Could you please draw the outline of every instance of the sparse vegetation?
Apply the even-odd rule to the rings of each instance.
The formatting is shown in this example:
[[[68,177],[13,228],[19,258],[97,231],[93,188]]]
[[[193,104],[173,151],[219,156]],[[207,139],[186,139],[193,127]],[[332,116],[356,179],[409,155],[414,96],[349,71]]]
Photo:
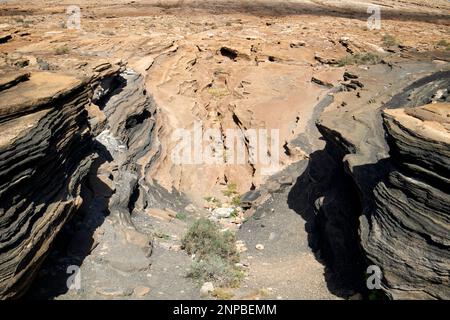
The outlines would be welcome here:
[[[203,259],[209,256],[218,256],[227,261],[235,263],[239,260],[239,257],[235,247],[235,238],[234,234],[228,231],[220,232],[219,228],[211,221],[205,218],[201,218],[192,225],[185,236],[182,240],[182,244],[188,254],[195,254],[197,259]]]
[[[213,293],[212,295],[219,300],[229,300],[233,298],[234,296],[233,294],[226,289],[222,288],[216,288]]]
[[[385,34],[382,39],[385,47],[391,47],[399,44],[396,38],[393,36],[389,34]]]
[[[449,41],[448,43],[445,39],[440,40],[437,44],[439,46],[448,46],[450,45]]]
[[[187,217],[186,213],[177,213],[175,217],[176,219],[184,221],[188,218]]]
[[[242,271],[218,256],[213,255],[201,260],[194,261],[189,272],[188,273],[188,277],[197,280],[201,282],[214,282],[217,286],[224,287],[238,287],[243,277]]]
[[[381,56],[375,53],[366,53],[362,54],[348,55],[347,56],[338,60],[338,65],[342,67],[342,66],[351,65],[358,65],[362,64],[369,65],[374,65],[380,63],[383,59]]]
[[[235,235],[229,231],[221,232],[218,227],[211,221],[205,218],[201,218],[192,224],[182,241],[183,247],[188,254],[195,254],[195,259],[187,276],[201,282],[211,281],[220,286],[230,286],[234,287],[238,285],[244,275],[241,270],[234,265],[239,261],[239,255],[236,249],[235,240]]]
[[[159,231],[155,231],[154,234],[154,236],[161,239],[168,240],[171,238],[170,235],[168,235],[164,233]]]
[[[438,41],[436,45],[439,47],[443,48],[448,51],[450,51],[450,42],[446,41],[448,40],[442,39],[439,41]]]
[[[70,52],[70,48],[66,45],[65,45],[55,48],[55,54],[59,55],[68,54]]]
[[[233,197],[231,203],[232,205],[237,207],[241,205],[241,197],[238,195],[237,195]]]
[[[206,197],[203,199],[210,203],[214,204],[217,207],[221,207],[222,204],[220,200],[214,197],[210,196]]]
[[[223,192],[224,195],[228,197],[231,197],[237,194],[237,185],[234,183],[230,183],[228,184],[227,185],[227,189],[224,191]]]

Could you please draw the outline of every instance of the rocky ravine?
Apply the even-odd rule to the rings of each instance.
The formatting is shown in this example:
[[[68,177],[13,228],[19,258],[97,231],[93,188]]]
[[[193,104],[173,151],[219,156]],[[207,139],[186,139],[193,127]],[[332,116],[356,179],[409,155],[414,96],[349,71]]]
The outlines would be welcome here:
[[[11,297],[23,292],[37,270],[55,236],[72,213],[78,209],[82,202],[80,195],[81,182],[88,172],[93,160],[91,149],[93,141],[89,131],[87,114],[85,107],[88,103],[91,92],[89,85],[98,83],[105,74],[99,74],[90,79],[80,80],[69,76],[57,75],[42,72],[12,77],[3,80],[2,87],[7,89],[1,91],[1,122],[2,132],[0,157],[1,173],[0,258],[0,296],[4,298]]]
[[[2,84],[1,101],[1,124],[3,135],[1,141],[1,241],[0,253],[1,297],[8,298],[23,294],[49,250],[49,246],[65,223],[76,210],[89,213],[83,232],[74,242],[71,252],[73,257],[83,258],[97,244],[89,240],[89,236],[107,215],[111,228],[103,236],[109,240],[103,243],[112,249],[102,259],[120,266],[124,254],[128,254],[127,265],[137,264],[144,268],[150,266],[148,259],[151,253],[151,236],[136,231],[131,219],[131,213],[137,201],[144,208],[150,195],[144,174],[146,166],[150,166],[157,152],[153,148],[158,145],[154,133],[156,107],[150,96],[145,93],[143,76],[123,66],[106,63],[95,67],[91,77],[80,80],[72,76],[38,72],[6,79]],[[17,77],[23,77],[22,81],[16,81]]]
[[[367,30],[365,1],[267,1],[201,1],[112,1],[108,6],[91,0],[81,0],[82,30],[67,30],[67,4],[52,0],[38,7],[35,1],[10,1],[0,6],[0,130],[0,298],[21,297],[35,278],[31,298],[87,299],[92,298],[198,299],[199,289],[185,274],[192,260],[180,247],[180,242],[189,222],[200,216],[215,217],[203,207],[204,197],[221,197],[229,182],[237,183],[237,193],[247,192],[241,200],[247,222],[240,207],[238,217],[220,220],[224,228],[238,229],[239,247],[249,249],[240,256],[247,275],[234,298],[314,298],[359,297],[365,291],[364,276],[367,265],[376,264],[384,271],[383,289],[392,298],[448,298],[448,103],[448,99],[449,85],[447,41],[449,18],[441,13],[449,8],[448,1],[438,0],[425,4],[383,0],[383,31]],[[174,165],[170,159],[175,143],[170,139],[173,130],[190,127],[199,120],[207,127],[223,129],[279,128],[282,171],[265,181],[254,165],[198,167],[191,165]],[[83,279],[82,290],[68,290],[66,283],[69,266],[80,266]],[[351,62],[360,55],[378,56],[375,65]],[[187,216],[186,220],[176,219],[177,213]]]
[[[359,217],[359,235],[362,247],[361,251],[370,264],[378,265],[383,271],[383,289],[393,299],[428,299],[433,298],[448,299],[450,294],[449,285],[450,258],[449,253],[449,184],[448,180],[450,163],[449,98],[450,73],[445,71],[420,78],[408,86],[380,108],[376,106],[367,106],[359,110],[353,108],[350,115],[355,121],[342,121],[347,117],[336,111],[323,114],[318,123],[319,130],[327,140],[329,156],[341,164],[351,180],[346,183],[354,186],[360,198],[361,208],[356,207],[350,216]],[[344,212],[347,205],[342,199],[326,197],[317,204],[322,222],[322,231],[334,255],[346,251],[335,244],[337,233],[331,231],[338,217],[334,217],[330,207]],[[335,256],[337,264],[344,262],[342,258]],[[380,110],[386,108],[381,114]]]

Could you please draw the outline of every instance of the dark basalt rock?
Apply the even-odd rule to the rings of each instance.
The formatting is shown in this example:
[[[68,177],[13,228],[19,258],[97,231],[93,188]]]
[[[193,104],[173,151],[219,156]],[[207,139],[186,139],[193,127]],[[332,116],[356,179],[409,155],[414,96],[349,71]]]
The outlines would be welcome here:
[[[92,93],[91,87],[107,74],[99,74],[91,79],[80,80],[70,76],[56,75],[48,73],[35,73],[15,76],[4,85],[0,94],[0,129],[2,133],[0,140],[0,298],[8,298],[20,296],[29,285],[45,256],[53,240],[69,217],[79,208],[82,202],[80,191],[82,181],[89,170],[93,158],[92,151],[92,139],[89,130],[85,107]]]
[[[369,105],[352,109],[346,114],[332,112],[323,114],[316,125],[328,144],[326,151],[336,162],[340,163],[356,188],[355,195],[361,206],[359,216],[359,242],[368,265],[378,265],[383,271],[382,288],[389,297],[395,299],[450,299],[449,277],[450,269],[450,210],[448,204],[450,200],[450,104],[438,103],[446,96],[435,92],[449,90],[450,72],[438,72],[403,86],[405,90],[393,96],[392,100],[383,106]],[[332,239],[327,233],[339,218],[335,215],[347,205],[330,197],[324,197],[333,212],[318,214],[321,231],[324,237]],[[319,211],[324,209],[324,204],[318,204]]]

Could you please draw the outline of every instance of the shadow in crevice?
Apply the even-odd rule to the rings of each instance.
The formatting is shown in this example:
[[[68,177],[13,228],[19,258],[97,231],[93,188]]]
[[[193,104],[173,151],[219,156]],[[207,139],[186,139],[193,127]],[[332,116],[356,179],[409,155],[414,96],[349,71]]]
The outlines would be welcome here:
[[[360,244],[358,232],[359,224],[359,216],[362,210],[358,192],[350,176],[344,172],[342,162],[338,163],[336,159],[342,159],[343,154],[339,154],[327,143],[324,149],[313,152],[310,156],[308,167],[298,179],[288,195],[288,206],[306,221],[305,228],[308,234],[308,243],[318,261],[325,266],[325,279],[330,292],[341,297],[348,297],[356,293],[365,293],[364,279],[365,269],[365,263]]]
[[[109,77],[102,80],[99,86],[92,99],[92,103],[96,104],[100,109],[100,110],[104,110],[111,98],[121,93],[127,85],[127,80],[123,76],[119,75],[117,76]]]
[[[84,179],[81,186],[81,196],[83,200],[82,205],[66,223],[57,236],[33,283],[24,298],[34,300],[45,300],[52,299],[60,295],[67,293],[69,289],[67,282],[70,276],[74,274],[74,270],[69,269],[70,266],[74,266],[79,267],[95,247],[94,233],[98,227],[102,225],[106,217],[110,214],[109,207],[109,200],[114,191],[98,176],[100,167],[106,162],[110,162],[113,160],[111,155],[107,149],[101,144],[94,140],[93,147],[98,156],[94,160],[91,166],[88,174]]]

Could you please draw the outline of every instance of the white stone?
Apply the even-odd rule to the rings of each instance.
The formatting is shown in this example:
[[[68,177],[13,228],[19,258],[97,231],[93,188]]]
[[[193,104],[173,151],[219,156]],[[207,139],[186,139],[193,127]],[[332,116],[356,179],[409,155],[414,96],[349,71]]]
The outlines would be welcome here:
[[[264,250],[264,245],[260,244],[257,244],[256,247],[257,250]]]
[[[190,204],[186,206],[185,209],[186,211],[190,213],[194,213],[196,209],[194,205],[192,204]]]
[[[200,290],[200,294],[202,297],[206,297],[207,296],[214,291],[214,286],[212,282],[205,282],[202,286]]]
[[[213,210],[212,215],[217,218],[229,218],[234,211],[234,208],[218,208]]]

